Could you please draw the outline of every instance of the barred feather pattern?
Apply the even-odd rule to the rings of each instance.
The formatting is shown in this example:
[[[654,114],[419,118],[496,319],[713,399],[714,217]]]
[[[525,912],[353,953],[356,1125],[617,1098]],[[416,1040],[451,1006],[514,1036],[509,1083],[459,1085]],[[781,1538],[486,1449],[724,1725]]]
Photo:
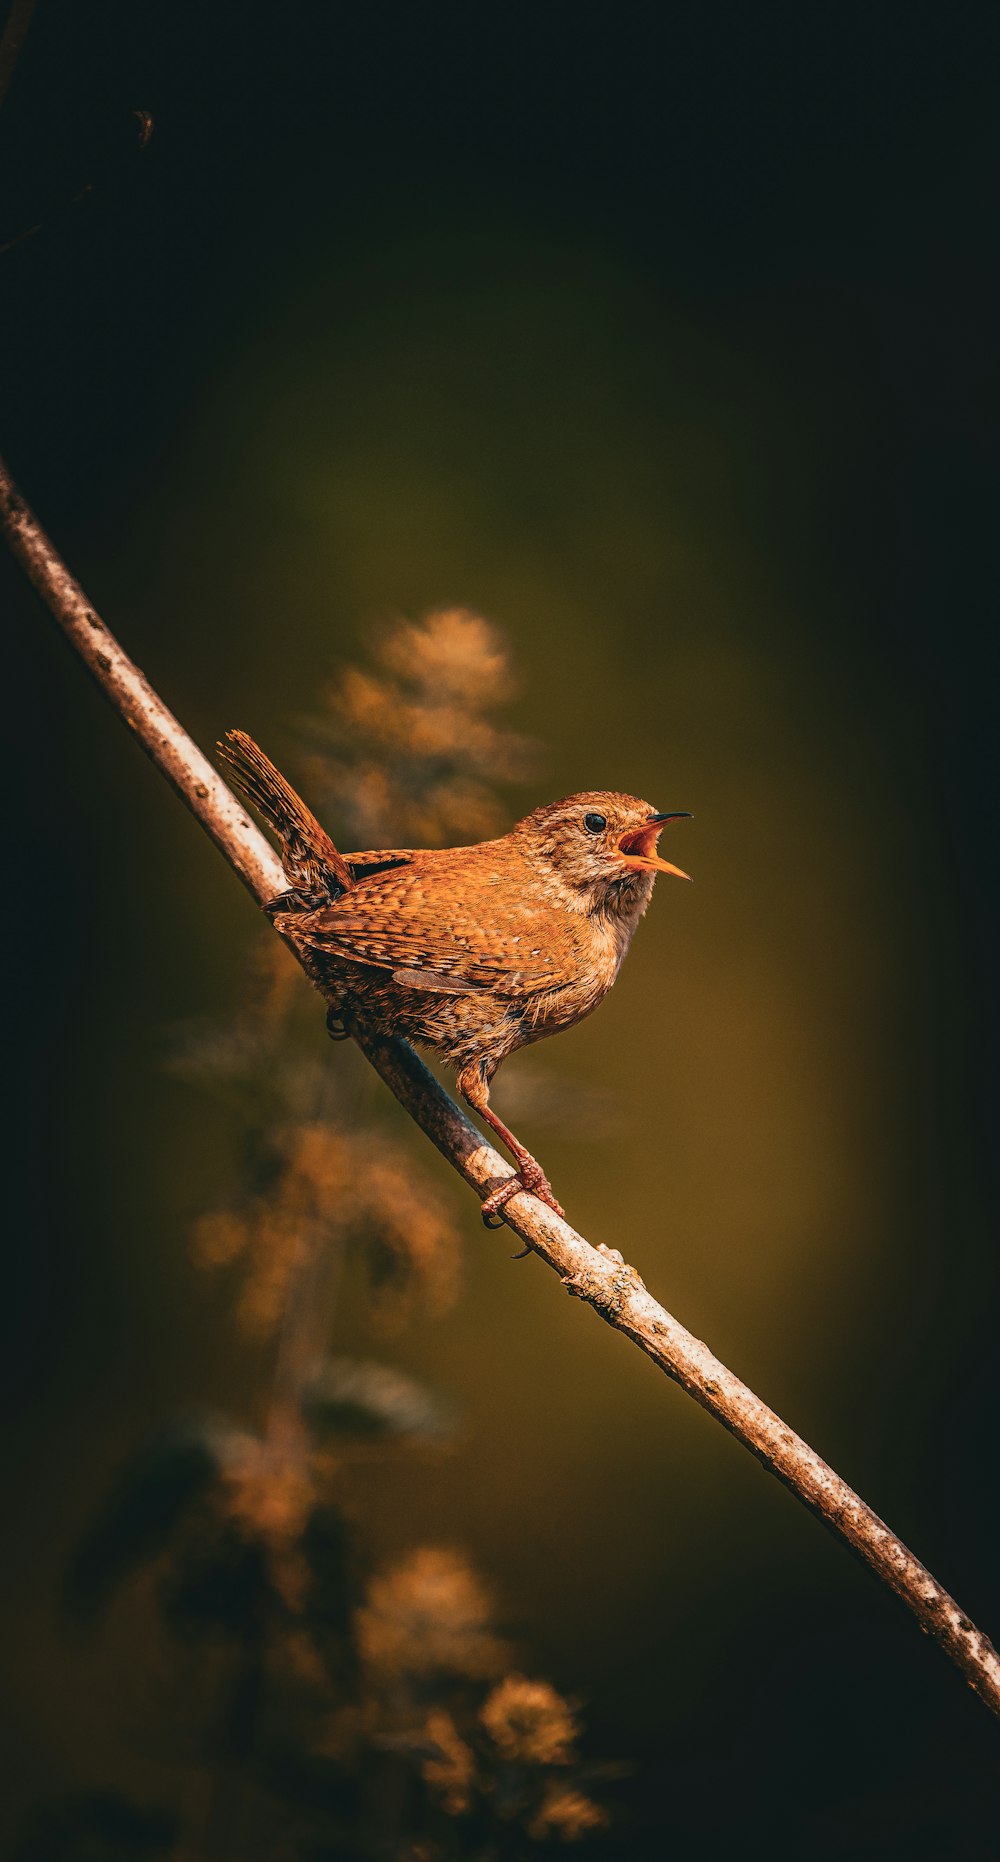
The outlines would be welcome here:
[[[232,783],[273,829],[279,840],[283,867],[293,889],[305,895],[337,896],[352,889],[354,882],[350,867],[308,807],[249,735],[239,730],[229,730],[218,746],[219,756]]]

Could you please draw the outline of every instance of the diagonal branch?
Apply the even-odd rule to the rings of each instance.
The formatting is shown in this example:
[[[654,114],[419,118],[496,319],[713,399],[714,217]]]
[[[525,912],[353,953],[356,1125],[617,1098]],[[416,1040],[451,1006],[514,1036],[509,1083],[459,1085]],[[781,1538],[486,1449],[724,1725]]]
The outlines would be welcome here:
[[[568,1292],[590,1304],[605,1321],[628,1338],[729,1430],[903,1600],[922,1628],[940,1644],[989,1708],[1000,1716],[1000,1658],[990,1642],[907,1547],[817,1454],[650,1295],[636,1272],[616,1252],[590,1244],[536,1198],[519,1192],[504,1207],[508,1225],[559,1275]],[[275,899],[287,884],[278,858],[222,780],[111,635],[59,557],[0,461],[0,523],[13,551],[71,643],[153,762],[160,768],[262,908]],[[513,1171],[486,1142],[405,1041],[378,1041],[359,1028],[354,1039],[403,1106],[481,1198]]]

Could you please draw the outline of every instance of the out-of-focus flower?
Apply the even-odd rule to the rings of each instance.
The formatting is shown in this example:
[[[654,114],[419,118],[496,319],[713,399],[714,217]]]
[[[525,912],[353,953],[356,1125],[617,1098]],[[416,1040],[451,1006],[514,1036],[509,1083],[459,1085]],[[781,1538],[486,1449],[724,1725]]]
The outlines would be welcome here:
[[[425,1757],[421,1766],[421,1776],[439,1798],[446,1813],[453,1816],[461,1816],[469,1807],[475,1773],[475,1760],[472,1750],[459,1733],[451,1714],[443,1710],[434,1710],[428,1714],[425,1726],[426,1739],[434,1748],[433,1755]]]
[[[493,1631],[489,1596],[476,1574],[460,1554],[446,1548],[424,1547],[415,1551],[384,1575],[371,1580],[366,1604],[356,1614],[356,1632],[359,1649],[366,1666],[387,1676],[459,1676],[474,1680],[489,1678],[503,1667],[509,1650]]]
[[[577,1841],[607,1826],[608,1816],[603,1808],[582,1792],[565,1786],[553,1786],[546,1794],[540,1807],[528,1825],[529,1833],[536,1841],[556,1839],[568,1843]]]
[[[578,1729],[574,1716],[568,1704],[551,1685],[543,1681],[532,1681],[517,1673],[507,1676],[493,1689],[480,1710],[480,1719],[502,1759],[543,1766],[565,1765],[571,1762]]]
[[[436,611],[417,623],[401,621],[385,631],[375,650],[373,668],[349,667],[329,689],[326,715],[311,722],[311,735],[317,746],[307,768],[308,779],[334,823],[342,823],[360,850],[382,846],[435,845],[479,839],[496,830],[502,819],[492,785],[522,778],[535,760],[532,743],[486,715],[510,698],[513,685],[502,635],[485,618],[462,607]]]
[[[237,1208],[201,1216],[194,1228],[195,1257],[204,1267],[216,1269],[242,1259],[245,1275],[236,1313],[247,1331],[263,1335],[279,1322],[294,1266],[338,1235],[356,1237],[367,1251],[376,1317],[387,1325],[400,1321],[417,1298],[433,1315],[445,1311],[458,1291],[459,1233],[444,1200],[425,1168],[387,1137],[349,1131],[326,1120],[292,1125],[271,1135],[273,1175],[266,1192],[248,1198]]]
[[[457,1414],[451,1404],[397,1368],[382,1363],[338,1356],[310,1364],[300,1380],[296,1396],[302,1412],[314,1435],[332,1437],[340,1444],[377,1444],[383,1442],[438,1443],[453,1439],[457,1429]]]
[[[507,651],[501,633],[482,616],[470,610],[459,607],[434,611],[418,624],[401,621],[383,637],[379,657],[386,669],[404,682],[410,682],[419,690],[436,695],[441,702],[459,703],[474,711],[499,705],[511,697],[514,689]]]
[[[229,1463],[221,1472],[219,1492],[223,1512],[235,1524],[242,1537],[258,1542],[264,1549],[271,1581],[286,1607],[296,1614],[304,1608],[309,1584],[309,1571],[301,1546],[315,1498],[314,1487],[306,1466],[286,1455],[275,1453],[268,1443],[249,1439],[244,1459]]]
[[[388,1327],[401,1322],[417,1298],[433,1317],[448,1311],[458,1292],[460,1237],[452,1212],[429,1175],[401,1145],[367,1134],[361,1142],[358,1226],[366,1236],[375,1300],[375,1317]]]

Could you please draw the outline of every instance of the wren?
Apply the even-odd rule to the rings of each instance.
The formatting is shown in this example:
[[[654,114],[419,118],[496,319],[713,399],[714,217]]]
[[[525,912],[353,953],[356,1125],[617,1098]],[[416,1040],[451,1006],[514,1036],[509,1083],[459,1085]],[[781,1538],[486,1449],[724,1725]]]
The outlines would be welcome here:
[[[484,1199],[482,1213],[487,1226],[516,1191],[528,1191],[562,1214],[543,1169],[491,1108],[488,1088],[501,1064],[517,1049],[568,1028],[590,1014],[610,991],[651,895],[657,871],[689,878],[655,852],[662,827],[687,812],[658,813],[640,799],[614,792],[585,792],[536,808],[501,838],[465,847],[340,853],[305,804],[248,735],[234,729],[219,747],[232,779],[276,833],[290,890],[271,909],[272,923],[300,951],[331,1004],[329,1018],[357,1019],[376,1034],[397,1033],[437,1052],[457,1070],[458,1089],[513,1155],[518,1171]]]

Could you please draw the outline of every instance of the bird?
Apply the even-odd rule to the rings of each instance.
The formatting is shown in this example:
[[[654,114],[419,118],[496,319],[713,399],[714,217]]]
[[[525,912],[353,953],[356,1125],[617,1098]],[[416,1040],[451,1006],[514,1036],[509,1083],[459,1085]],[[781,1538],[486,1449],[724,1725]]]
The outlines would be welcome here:
[[[688,811],[659,812],[633,795],[607,791],[582,792],[535,808],[502,837],[446,849],[380,849],[342,854],[302,799],[246,732],[230,729],[217,748],[229,778],[275,833],[289,887],[268,909],[275,927],[301,955],[327,997],[329,1031],[341,1038],[357,1019],[378,1036],[396,1033],[438,1053],[456,1072],[459,1091],[514,1157],[517,1172],[488,1194],[481,1205],[485,1225],[496,1226],[511,1195],[526,1190],[563,1216],[545,1171],[490,1105],[490,1085],[502,1063],[516,1050],[573,1026],[596,1009],[613,985],[660,871],[687,880],[689,875],[657,854],[658,835],[669,822],[690,817]]]

